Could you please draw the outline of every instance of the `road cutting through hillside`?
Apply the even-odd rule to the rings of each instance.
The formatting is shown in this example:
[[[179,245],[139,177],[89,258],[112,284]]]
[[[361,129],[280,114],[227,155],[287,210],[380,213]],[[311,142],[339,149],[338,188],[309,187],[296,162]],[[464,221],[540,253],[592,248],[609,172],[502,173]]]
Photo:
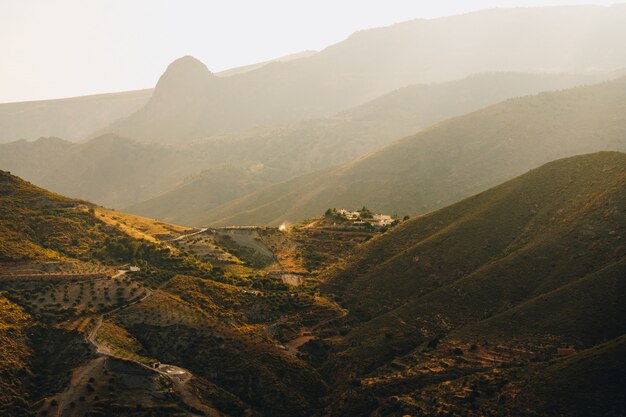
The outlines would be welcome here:
[[[56,417],[73,416],[77,410],[72,410],[66,415],[66,407],[81,389],[86,386],[91,375],[98,366],[103,366],[108,357],[123,361],[131,362],[143,368],[159,374],[171,381],[174,390],[180,399],[190,411],[191,414],[209,417],[218,417],[223,416],[219,411],[206,405],[189,389],[188,384],[193,377],[191,372],[178,366],[167,364],[160,364],[156,367],[149,366],[141,362],[118,355],[105,344],[98,341],[96,336],[102,325],[105,317],[148,299],[154,292],[148,289],[146,295],[125,305],[98,316],[92,329],[86,339],[95,349],[97,357],[77,368],[73,371],[69,385],[63,392],[55,396],[58,403]],[[117,278],[122,276],[128,271],[117,271],[119,272],[110,278]]]
[[[199,234],[203,233],[209,229],[207,228],[203,228],[198,231],[192,233],[186,234],[181,235],[177,237],[166,241],[177,241],[185,239]]]

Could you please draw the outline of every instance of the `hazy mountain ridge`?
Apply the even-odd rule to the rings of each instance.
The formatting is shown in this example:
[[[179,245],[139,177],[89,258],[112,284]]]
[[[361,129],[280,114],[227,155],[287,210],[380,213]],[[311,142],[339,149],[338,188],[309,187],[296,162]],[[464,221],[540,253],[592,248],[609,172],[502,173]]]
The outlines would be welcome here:
[[[176,185],[205,166],[203,161],[189,152],[169,148],[157,145],[149,145],[111,135],[105,135],[82,143],[73,143],[55,138],[42,138],[34,142],[21,141],[0,145],[0,166],[41,185],[63,194],[95,201],[110,207],[120,207],[152,197],[162,191]]]
[[[208,209],[271,184],[286,180],[301,174],[351,160],[437,121],[514,96],[594,82],[615,75],[602,73],[578,74],[538,74],[494,73],[476,75],[465,79],[447,83],[407,87],[330,118],[306,121],[297,124],[207,138],[205,142],[185,148],[168,148],[154,144],[143,144],[109,135],[76,144],[56,139],[43,139],[33,142],[21,141],[0,145],[0,166],[54,191],[117,208],[125,207],[132,212],[186,224],[195,223]],[[199,64],[200,77],[209,76],[205,67]]]
[[[82,139],[96,130],[103,128],[119,118],[127,116],[139,109],[148,102],[152,94],[152,89],[60,99],[0,104],[0,144],[21,139],[33,140],[43,136],[55,136],[75,141]]]
[[[80,141],[116,121],[127,117],[144,106],[152,96],[154,89],[139,90],[46,100],[5,103],[0,104],[0,143],[6,143],[22,139],[33,140],[42,137],[56,136],[72,141]],[[222,71],[215,73],[216,77],[227,77],[258,69],[273,62],[285,62],[306,57],[312,55],[316,51],[305,51],[264,62]]]
[[[417,134],[400,140],[364,157],[328,170],[310,174],[269,187],[218,207],[196,224],[278,224],[310,217],[331,207],[359,208],[365,205],[377,211],[405,214],[423,213],[459,200],[554,159],[586,152],[626,149],[625,130],[626,77],[601,84],[513,99],[443,122]]]
[[[216,78],[210,84],[199,78],[193,96],[186,101],[184,110],[173,100],[153,98],[143,109],[101,131],[151,142],[181,143],[198,140],[211,134],[255,127],[295,122],[300,120],[327,116],[365,102],[400,87],[412,84],[447,81],[486,71],[551,72],[574,72],[590,70],[615,70],[626,67],[625,36],[619,36],[626,8],[620,6],[606,7],[564,7],[491,10],[444,18],[406,22],[387,27],[358,32],[347,39],[308,57],[285,62],[270,63],[256,70],[228,77]],[[523,37],[519,33],[532,34]]]
[[[186,224],[198,224],[205,212],[228,200],[214,198],[220,189],[219,180],[232,185],[232,173],[219,175],[224,168],[217,167],[226,164],[243,166],[238,182],[250,177],[250,183],[235,188],[229,187],[232,199],[258,189],[263,185],[279,182],[296,176],[352,160],[375,150],[398,138],[405,136],[444,119],[471,111],[507,98],[590,83],[614,76],[610,74],[540,74],[492,73],[475,75],[462,80],[438,84],[411,86],[395,91],[363,105],[329,118],[306,121],[288,126],[253,130],[249,132],[212,138],[192,148],[205,156],[207,162],[217,166],[159,197],[125,208],[132,212]]]

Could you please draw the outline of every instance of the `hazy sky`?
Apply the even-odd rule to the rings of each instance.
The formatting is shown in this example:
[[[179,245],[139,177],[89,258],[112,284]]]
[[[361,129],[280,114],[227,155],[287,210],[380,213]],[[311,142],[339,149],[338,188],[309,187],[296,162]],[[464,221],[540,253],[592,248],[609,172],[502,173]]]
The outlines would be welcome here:
[[[342,40],[354,31],[416,18],[430,18],[495,7],[578,4],[610,5],[616,1],[484,0],[445,0],[429,1],[407,0],[220,0],[0,0],[0,102],[63,97],[152,87],[169,62],[183,55],[193,55],[215,71],[265,60],[308,49],[319,49]]]

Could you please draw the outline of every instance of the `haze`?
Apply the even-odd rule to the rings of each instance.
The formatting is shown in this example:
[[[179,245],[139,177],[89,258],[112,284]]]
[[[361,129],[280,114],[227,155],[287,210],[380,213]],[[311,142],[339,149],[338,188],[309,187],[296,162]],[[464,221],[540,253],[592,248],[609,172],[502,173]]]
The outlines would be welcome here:
[[[315,1],[0,0],[0,277],[0,417],[114,417],[626,417],[626,34],[626,3],[532,0],[416,1]]]
[[[540,1],[524,0],[496,1],[492,0],[420,2],[396,0],[390,1],[337,1],[296,2],[283,0],[210,2],[200,1],[89,1],[70,0],[52,1],[32,1],[4,0],[0,6],[0,48],[3,52],[3,61],[0,67],[0,102],[7,102],[66,97],[153,87],[166,65],[180,56],[192,55],[206,64],[212,72],[271,59],[306,50],[319,50],[343,39],[358,30],[419,18],[432,18],[488,8],[575,4],[611,5],[611,1]]]

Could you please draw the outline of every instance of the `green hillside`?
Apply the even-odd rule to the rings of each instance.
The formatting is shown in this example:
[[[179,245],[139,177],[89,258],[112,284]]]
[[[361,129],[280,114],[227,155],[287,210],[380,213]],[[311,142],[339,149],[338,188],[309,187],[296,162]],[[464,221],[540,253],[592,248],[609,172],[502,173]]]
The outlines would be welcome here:
[[[114,211],[46,191],[4,171],[0,173],[0,325],[0,388],[0,413],[15,416],[50,415],[155,415],[183,416],[221,411],[231,415],[311,415],[328,389],[316,370],[283,346],[315,325],[334,319],[344,313],[336,304],[305,289],[301,292],[250,268],[247,280],[237,280],[212,270],[210,264],[200,262],[192,253],[178,248],[179,242],[195,239],[195,231]],[[177,374],[147,366],[157,360],[172,364]],[[141,266],[140,271],[127,271],[127,264]],[[59,273],[72,267],[69,278]],[[212,280],[236,282],[234,286]],[[171,240],[179,233],[182,240]],[[62,269],[47,269],[59,264]]]
[[[122,224],[134,221],[132,217],[118,218],[113,223],[98,207],[86,202],[67,198],[35,186],[6,172],[0,170],[0,262],[9,264],[46,261],[91,262],[101,263],[105,265],[142,261],[164,271],[175,272],[192,272],[202,275],[206,274],[210,267],[174,252],[153,238],[136,238],[137,234],[131,224]],[[149,225],[145,224],[139,227],[145,228]],[[148,219],[141,220],[149,223]]]
[[[477,417],[483,415],[555,416],[618,415],[623,408],[623,339],[626,327],[623,303],[626,242],[626,153],[602,152],[557,160],[446,208],[405,221],[383,233],[355,236],[329,219],[317,219],[284,232],[262,228],[257,239],[272,250],[281,267],[300,272],[309,255],[329,254],[319,273],[300,287],[291,287],[249,266],[243,276],[212,274],[193,257],[206,253],[207,235],[102,208],[45,191],[6,173],[1,174],[2,267],[38,263],[50,259],[118,265],[122,262],[141,264],[143,270],[122,277],[80,282],[33,282],[21,287],[2,282],[0,336],[6,347],[0,350],[0,373],[3,379],[0,411],[20,415],[43,412],[70,415],[90,413],[113,416],[162,414],[181,417],[191,408],[209,414],[264,416],[319,415],[350,417],[442,414]],[[180,241],[158,243],[164,233],[189,233]],[[558,355],[558,347],[573,346],[568,356]]]
[[[400,140],[364,157],[328,170],[305,175],[283,183],[274,185],[211,210],[197,224],[227,225],[234,224],[278,224],[310,217],[331,207],[354,209],[365,205],[377,211],[411,215],[423,213],[445,206],[552,160],[581,153],[603,150],[626,150],[626,77],[600,84],[512,99],[475,112],[440,123],[415,135]]]
[[[486,325],[493,333],[507,336],[524,335],[524,328],[532,321],[534,333],[559,333],[575,342],[597,342],[606,337],[616,337],[624,331],[624,323],[605,320],[619,311],[618,298],[623,291],[623,282],[617,278],[624,267],[624,255],[626,155],[621,153],[597,153],[552,162],[506,183],[446,208],[411,220],[374,240],[363,249],[357,259],[329,278],[328,287],[341,294],[352,311],[364,318],[376,317],[355,330],[353,337],[371,335],[359,350],[371,362],[376,355],[366,349],[366,345],[379,343],[385,331],[400,332],[393,342],[401,345],[411,333],[412,343],[479,321],[479,333],[484,333]],[[566,300],[576,299],[577,309],[570,308]],[[397,321],[402,319],[413,325],[397,327]],[[438,322],[433,320],[438,314],[446,318]],[[600,296],[606,302],[602,305],[595,304]],[[559,306],[559,315],[554,315],[555,304]]]
[[[79,257],[86,253],[93,242],[106,236],[103,230],[97,228],[98,221],[88,212],[86,204],[76,200],[72,200],[39,188],[21,180],[4,171],[0,171],[0,227],[3,231],[0,235],[0,260],[5,261],[14,261],[34,259],[60,258],[64,256]]]
[[[621,300],[626,290],[623,277],[626,270],[626,216],[626,154],[603,152],[554,161],[515,179],[446,208],[410,220],[365,244],[353,258],[327,275],[326,291],[336,294],[351,314],[352,329],[335,345],[325,370],[342,369],[345,376],[356,375],[365,387],[355,398],[364,402],[381,396],[406,395],[400,403],[427,412],[438,405],[450,410],[466,410],[469,405],[460,393],[475,391],[482,399],[472,406],[477,415],[488,410],[498,416],[522,406],[510,415],[557,415],[567,409],[566,415],[585,415],[584,410],[619,410],[619,378],[623,378],[623,369],[611,377],[591,369],[622,369],[625,363],[616,353],[624,344],[609,342],[626,334],[626,311]],[[553,364],[547,361],[556,357],[556,347],[572,345],[578,350],[591,348],[608,342],[611,349],[600,348]],[[521,391],[521,398],[546,400],[533,405],[537,414],[528,411],[529,404],[512,398],[497,399]],[[359,415],[346,412],[357,408],[334,405],[337,415]],[[496,359],[510,365],[499,370],[488,363]],[[592,383],[583,383],[585,370],[589,370]],[[369,409],[386,409],[380,404]],[[422,401],[434,403],[423,408]],[[585,388],[575,388],[578,380]],[[581,411],[571,412],[577,405]]]

